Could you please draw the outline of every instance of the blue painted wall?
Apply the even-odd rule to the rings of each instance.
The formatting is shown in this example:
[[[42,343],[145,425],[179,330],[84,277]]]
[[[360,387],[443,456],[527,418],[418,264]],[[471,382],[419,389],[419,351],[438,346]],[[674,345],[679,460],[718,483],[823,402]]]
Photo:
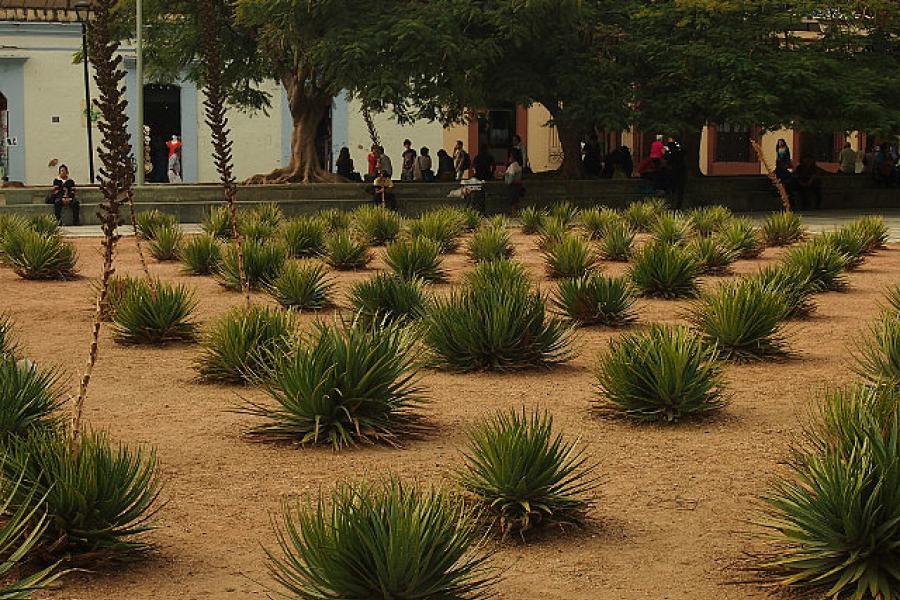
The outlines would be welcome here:
[[[9,171],[8,175],[11,181],[24,181],[26,170],[25,102],[24,85],[24,63],[27,59],[23,57],[0,57],[0,92],[7,98],[8,122],[9,128],[8,137],[17,139],[18,145],[9,147]]]

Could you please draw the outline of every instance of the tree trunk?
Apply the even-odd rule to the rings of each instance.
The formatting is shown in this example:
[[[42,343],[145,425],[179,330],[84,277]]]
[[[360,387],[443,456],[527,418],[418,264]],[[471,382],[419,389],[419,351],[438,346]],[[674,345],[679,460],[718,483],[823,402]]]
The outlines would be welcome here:
[[[703,175],[700,165],[701,161],[700,151],[701,145],[702,127],[682,131],[682,145],[684,150],[686,170],[689,177],[699,177]]]
[[[585,177],[583,164],[581,153],[581,133],[575,128],[571,126],[558,124],[557,127],[558,136],[563,153],[563,159],[560,171],[562,177],[568,179],[582,179]]]
[[[298,82],[298,77],[292,75],[283,79],[289,100],[289,107],[293,123],[291,146],[291,157],[288,165],[266,174],[257,174],[244,182],[248,184],[269,184],[330,182],[337,181],[338,177],[324,169],[319,160],[316,144],[317,131],[332,104],[333,95],[324,90],[310,93],[303,89],[302,81]]]

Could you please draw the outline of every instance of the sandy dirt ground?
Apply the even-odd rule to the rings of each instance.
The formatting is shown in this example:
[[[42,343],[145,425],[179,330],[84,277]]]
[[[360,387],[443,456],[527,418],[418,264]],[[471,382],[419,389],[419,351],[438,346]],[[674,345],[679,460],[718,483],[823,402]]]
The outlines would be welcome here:
[[[531,541],[490,542],[490,551],[505,577],[498,588],[499,598],[555,600],[705,599],[714,600],[765,598],[764,589],[734,582],[745,577],[735,565],[760,544],[751,523],[763,492],[801,424],[805,408],[818,388],[851,379],[850,347],[877,312],[880,295],[888,284],[900,282],[900,244],[891,244],[850,275],[850,291],[818,295],[819,308],[813,319],[788,325],[794,357],[786,361],[727,366],[727,380],[732,402],[716,419],[670,427],[640,426],[591,415],[595,394],[592,367],[616,330],[585,329],[578,332],[578,355],[570,364],[549,370],[497,375],[425,372],[423,382],[433,402],[428,409],[436,432],[403,448],[365,447],[335,453],[329,449],[277,446],[249,441],[242,436],[252,419],[228,411],[242,396],[265,401],[259,390],[196,384],[193,362],[199,351],[195,344],[152,348],[117,346],[104,327],[101,354],[85,411],[91,427],[108,429],[117,440],[156,447],[165,488],[157,529],[149,536],[159,548],[155,558],[119,571],[72,575],[42,598],[125,600],[263,598],[271,595],[264,548],[275,548],[270,519],[284,499],[314,495],[343,479],[374,478],[391,473],[428,482],[446,483],[453,468],[460,464],[465,426],[498,409],[523,406],[548,408],[565,434],[580,437],[599,464],[603,482],[594,494],[589,526],[584,531],[550,532]],[[99,274],[99,239],[76,239],[83,279],[69,282],[31,282],[20,280],[9,269],[0,269],[0,308],[13,314],[29,355],[40,363],[61,365],[69,373],[72,391],[86,357],[91,317],[91,279]],[[181,276],[177,264],[151,264],[154,275],[187,283],[198,291],[200,322],[208,323],[241,300],[241,295],[221,289],[213,279]],[[640,323],[679,321],[686,302],[641,300]],[[517,257],[549,291],[534,239],[516,233]],[[121,241],[118,271],[140,273],[133,239]],[[382,264],[379,250],[370,270],[338,274],[341,303],[349,283],[369,276]],[[736,272],[745,274],[777,259],[781,251],[773,248],[757,260],[738,262]],[[454,282],[471,266],[462,253],[445,258]],[[604,263],[606,273],[622,273],[625,265]],[[703,285],[713,285],[722,278],[707,278]]]

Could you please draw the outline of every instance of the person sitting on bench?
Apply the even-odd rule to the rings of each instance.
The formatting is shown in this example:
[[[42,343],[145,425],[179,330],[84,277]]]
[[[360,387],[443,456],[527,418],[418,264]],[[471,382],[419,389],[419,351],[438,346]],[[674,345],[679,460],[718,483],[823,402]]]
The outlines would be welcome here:
[[[394,186],[393,182],[384,170],[380,170],[377,177],[373,183],[373,202],[377,205],[382,205],[393,210],[395,206]]]
[[[74,180],[70,179],[68,169],[66,165],[60,165],[58,172],[58,177],[53,180],[53,190],[48,200],[54,204],[54,211],[57,222],[62,223],[62,215],[63,207],[67,206],[71,208],[73,216],[73,225],[79,225],[80,221],[80,209],[78,200],[76,198],[76,188]]]

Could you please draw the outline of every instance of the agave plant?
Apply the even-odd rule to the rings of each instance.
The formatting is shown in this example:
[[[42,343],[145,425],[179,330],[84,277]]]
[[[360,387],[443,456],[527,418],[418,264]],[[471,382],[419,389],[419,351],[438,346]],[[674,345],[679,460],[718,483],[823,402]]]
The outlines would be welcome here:
[[[671,422],[708,414],[722,408],[726,402],[723,392],[722,368],[715,348],[704,343],[701,337],[694,335],[688,328],[654,325],[645,332],[627,333],[611,341],[608,352],[602,357],[596,371],[600,396],[597,407],[601,412],[620,414],[638,421]]]
[[[113,336],[116,341],[123,344],[150,344],[157,345],[175,342],[192,341],[197,337],[197,327],[193,316],[198,304],[194,293],[181,284],[175,284],[157,280],[151,283],[143,281],[132,283],[116,307],[113,318]]]
[[[599,258],[587,242],[574,234],[566,234],[556,243],[551,245],[544,253],[545,266],[549,276],[555,278],[569,278],[582,277],[596,268]]]
[[[704,237],[708,237],[720,230],[723,225],[733,218],[732,212],[726,207],[719,205],[713,205],[693,209],[688,215],[690,226],[697,235]]]
[[[417,381],[413,333],[399,324],[386,324],[380,327],[369,327],[360,323],[327,325],[317,321],[312,331],[286,356],[272,356],[273,365],[267,369],[263,384],[274,404],[247,403],[240,411],[260,418],[262,422],[252,428],[249,433],[255,437],[313,445],[325,444],[337,449],[362,443],[384,443],[396,445],[404,438],[422,432],[422,426],[417,410],[425,401]]]
[[[206,234],[189,237],[181,246],[179,253],[182,263],[182,272],[191,275],[211,275],[216,273],[222,260],[222,245],[216,237]]]
[[[441,250],[438,242],[426,237],[416,237],[408,240],[399,240],[388,245],[386,251],[385,262],[387,266],[394,274],[403,279],[421,279],[428,282],[442,282],[446,280],[446,273],[442,266]]]
[[[792,248],[782,259],[782,264],[788,268],[794,269],[808,277],[812,285],[816,286],[819,291],[837,291],[845,289],[848,284],[844,272],[848,265],[849,259],[832,246],[817,239]]]
[[[818,286],[813,282],[808,272],[782,265],[765,267],[748,280],[781,296],[787,310],[786,318],[805,318],[815,311],[816,305],[812,298],[819,290]]]
[[[353,229],[371,246],[379,246],[395,240],[402,230],[402,219],[398,213],[380,206],[364,205],[352,212]]]
[[[723,225],[715,237],[725,248],[734,253],[741,259],[751,259],[756,258],[763,252],[763,246],[757,229],[749,219],[743,218],[734,218]]]
[[[520,212],[521,228],[523,234],[530,235],[538,233],[542,228],[547,215],[545,212],[533,206],[524,207]]]
[[[559,221],[568,227],[576,223],[580,214],[580,210],[569,202],[565,201],[558,202],[550,206],[548,212],[550,218]]]
[[[223,206],[211,208],[204,216],[201,223],[201,227],[205,234],[220,239],[231,239],[233,232],[232,233],[231,217],[228,208]]]
[[[452,209],[457,212],[463,225],[463,229],[470,232],[478,229],[482,223],[482,215],[474,208],[470,206],[459,208]]]
[[[582,226],[589,238],[595,240],[604,238],[608,229],[612,226],[622,222],[622,218],[618,211],[605,207],[600,208],[594,207],[581,212],[580,218]]]
[[[238,224],[239,232],[244,240],[261,244],[266,244],[273,238],[278,228],[278,225],[269,220],[262,218],[252,211],[239,215]]]
[[[76,447],[69,435],[52,432],[35,432],[24,438],[12,438],[2,449],[4,460],[0,463],[5,479],[20,478],[22,485],[11,500],[11,509],[44,512],[48,515],[47,539],[54,541],[44,547],[48,551],[85,562],[132,559],[146,554],[152,547],[143,535],[155,528],[153,519],[159,507],[158,499],[161,488],[155,453],[112,444],[106,434],[88,431],[79,436]]]
[[[8,314],[4,313],[0,313],[0,359],[9,356],[16,356],[18,349],[18,344],[14,332],[14,323],[12,317]]]
[[[846,226],[835,230],[824,233],[817,239],[818,242],[829,245],[847,258],[846,270],[851,270],[856,268],[864,262],[867,251],[867,239],[860,231],[849,226]]]
[[[773,212],[766,219],[761,229],[764,241],[769,246],[777,247],[790,245],[799,241],[804,237],[805,233],[800,217],[792,212]]]
[[[814,434],[795,447],[792,459],[787,462],[787,471],[780,473],[763,499],[767,507],[759,521],[776,550],[761,557],[760,569],[771,577],[779,586],[804,590],[829,598],[892,598],[900,586],[900,560],[894,550],[900,531],[900,422],[895,396],[889,410],[874,410],[867,394],[850,391],[827,395],[823,416],[810,430]]]
[[[885,296],[888,303],[888,310],[900,316],[900,283],[891,287],[886,291]],[[0,330],[2,330],[2,324],[0,324]],[[2,342],[0,342],[0,348],[2,348]]]
[[[868,215],[857,218],[845,227],[849,229],[865,241],[866,254],[870,254],[885,247],[889,237],[889,231],[883,217],[872,215]]]
[[[55,430],[63,422],[58,413],[64,402],[59,372],[53,369],[41,370],[25,361],[18,361],[11,355],[0,356],[0,421],[0,440],[6,441],[10,436],[25,436],[36,430]]]
[[[252,289],[259,289],[272,282],[282,270],[287,260],[287,253],[284,247],[280,244],[249,239],[245,239],[242,245],[243,249],[244,269],[248,285]],[[238,247],[234,244],[230,244],[227,248],[216,275],[219,284],[227,289],[240,291],[241,283],[239,266]]]
[[[417,320],[425,314],[426,304],[425,284],[419,279],[403,279],[389,273],[378,273],[369,279],[352,285],[349,296],[351,305],[361,323],[370,325]]]
[[[547,250],[564,238],[568,233],[568,227],[561,220],[553,218],[547,217],[542,224],[539,232],[540,236],[537,244],[539,249],[543,251]]]
[[[127,275],[122,276],[116,275],[112,275],[109,279],[107,289],[107,294],[104,302],[101,306],[101,319],[105,321],[113,321],[118,307],[122,300],[133,286],[143,284],[143,280]],[[99,281],[94,281],[91,285],[92,291],[91,298],[92,302],[99,298]]]
[[[273,202],[267,202],[256,205],[250,212],[251,218],[268,225],[274,230],[280,226],[284,220],[284,214],[278,204]]]
[[[492,226],[479,229],[470,239],[467,246],[467,254],[474,262],[484,262],[511,258],[514,252],[509,233],[505,226]]]
[[[243,384],[260,377],[264,374],[271,357],[286,354],[292,347],[296,329],[296,319],[292,313],[274,308],[252,305],[234,308],[213,324],[202,339],[202,353],[196,362],[200,378],[208,382]]]
[[[666,211],[657,215],[651,227],[651,232],[656,242],[675,245],[684,243],[690,234],[690,225],[681,214],[670,211]]]
[[[546,524],[582,524],[590,502],[587,497],[596,484],[593,465],[582,447],[566,440],[554,430],[552,416],[536,411],[529,415],[524,409],[497,413],[473,427],[468,432],[468,448],[465,454],[465,465],[458,476],[462,485],[495,520],[503,534],[525,531]]]
[[[495,287],[507,289],[514,289],[529,290],[531,285],[524,266],[517,262],[506,259],[481,263],[464,275],[464,280],[467,287],[474,292],[488,291]]]
[[[279,229],[279,236],[290,257],[297,258],[316,256],[323,252],[328,226],[325,221],[316,218],[306,217],[301,217],[284,222]]]
[[[736,253],[732,250],[722,245],[721,241],[711,237],[701,237],[691,241],[687,246],[688,251],[695,259],[698,265],[699,273],[704,274],[723,274],[727,272],[737,257]]]
[[[28,226],[34,231],[43,235],[61,235],[60,225],[52,215],[43,213],[31,217],[28,221]]]
[[[600,254],[606,260],[623,262],[628,261],[632,254],[635,234],[625,222],[618,222],[610,225],[605,229],[605,234],[600,243]]]
[[[334,287],[334,281],[327,277],[327,270],[321,263],[313,261],[299,261],[293,260],[288,262],[278,275],[266,288],[269,294],[282,306],[286,308],[293,308],[319,310],[331,304],[331,297]]]
[[[152,210],[139,212],[135,214],[135,219],[137,226],[137,234],[145,240],[151,240],[155,239],[157,230],[163,227],[177,227],[177,217],[154,209]]]
[[[462,501],[440,491],[406,485],[395,479],[385,483],[354,486],[342,484],[333,491],[328,500],[295,508],[283,507],[283,529],[277,532],[281,557],[269,552],[270,571],[274,580],[293,598],[444,598],[449,599],[488,598],[497,577],[488,566],[474,514]]]
[[[3,247],[4,241],[11,232],[18,230],[31,228],[30,222],[19,214],[0,213],[0,259],[2,259],[3,253]]]
[[[410,222],[408,226],[409,235],[412,239],[425,238],[429,239],[436,243],[441,254],[446,254],[455,251],[458,246],[458,238],[463,224],[460,220],[460,215],[448,210],[434,210],[426,213],[417,219]]]
[[[886,314],[879,318],[870,328],[868,336],[859,342],[854,356],[856,364],[855,372],[871,385],[880,387],[900,389],[900,315]]]
[[[482,271],[463,289],[453,291],[449,297],[435,300],[424,320],[424,340],[431,348],[435,364],[461,371],[504,370],[553,365],[571,359],[570,343],[571,329],[561,321],[547,318],[544,299],[539,293],[532,292],[526,284],[502,280],[512,272],[501,265],[507,260],[482,264],[498,266],[492,273],[505,273],[490,283],[488,271]]]
[[[349,270],[363,268],[371,261],[372,257],[369,247],[365,244],[357,241],[347,232],[339,232],[326,238],[324,260],[332,267],[339,270]]]
[[[149,249],[152,256],[159,261],[173,261],[178,259],[183,236],[181,229],[177,224],[165,224],[155,227],[152,232],[153,236],[150,240]]]
[[[0,252],[4,257],[4,262],[13,269],[15,273],[24,279],[33,280],[73,279],[77,277],[77,253],[74,246],[57,235],[43,235],[27,228],[9,230],[4,238]]]
[[[788,312],[783,296],[775,291],[747,280],[722,283],[715,291],[702,293],[689,310],[688,319],[696,330],[708,344],[717,348],[723,358],[740,361],[787,354],[782,322]]]
[[[596,273],[591,273],[578,278],[560,280],[553,302],[557,311],[580,325],[620,326],[633,322],[636,318],[634,310],[635,298],[630,284],[625,277],[606,277]]]
[[[317,212],[316,218],[324,227],[327,233],[333,233],[345,230],[351,226],[352,216],[350,212],[338,209],[328,209]]]
[[[688,250],[681,247],[658,242],[648,244],[637,253],[629,271],[629,277],[639,292],[645,296],[670,299],[694,296],[697,289],[696,277],[699,273],[699,266],[696,259]]]
[[[625,220],[633,231],[646,232],[650,231],[653,224],[661,210],[660,206],[656,203],[649,201],[640,201],[631,203],[627,206],[622,215]]]

